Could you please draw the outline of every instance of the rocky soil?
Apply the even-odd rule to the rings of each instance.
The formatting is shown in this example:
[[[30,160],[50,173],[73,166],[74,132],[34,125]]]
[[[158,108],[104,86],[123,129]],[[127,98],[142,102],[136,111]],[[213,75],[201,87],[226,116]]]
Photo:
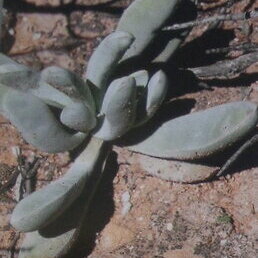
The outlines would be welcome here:
[[[254,147],[237,162],[226,177],[196,184],[183,184],[165,181],[156,177],[150,176],[140,161],[146,158],[139,154],[135,154],[115,146],[108,161],[108,167],[102,184],[93,205],[89,226],[90,238],[85,242],[82,257],[99,258],[141,257],[172,258],[204,258],[216,257],[253,258],[258,257],[258,148]],[[86,67],[89,57],[102,38],[114,29],[124,9],[132,0],[14,0],[5,2],[7,13],[3,43],[3,51],[14,59],[38,70],[50,65],[57,65],[82,74]],[[192,84],[193,80],[183,76],[171,83],[171,97],[165,104],[165,109],[178,114],[200,110],[223,103],[239,100],[250,100],[258,104],[258,62],[247,69],[245,73],[232,79],[213,79],[206,82],[212,88],[202,89]],[[202,56],[209,64],[209,57],[202,55],[203,49],[210,47],[208,39],[219,46],[247,42],[258,43],[258,20],[244,22],[226,22],[219,26],[218,30],[209,31],[209,37],[205,36],[208,25],[196,26],[192,31],[178,56],[178,63],[183,67],[203,65]],[[39,188],[58,177],[66,171],[73,157],[68,152],[52,155],[41,153],[24,141],[16,130],[8,121],[0,117],[0,163],[15,167],[18,162],[14,151],[18,146],[29,161],[36,156],[44,157],[37,175],[37,187]],[[0,257],[16,257],[23,235],[16,232],[9,224],[10,215],[15,205],[15,187],[0,196]],[[250,0],[234,1],[210,0],[199,2],[199,16],[203,17],[218,13],[224,8],[229,12],[234,13],[258,8],[258,2]],[[220,166],[234,150],[233,149],[211,160],[214,165]],[[241,51],[231,51],[228,56],[239,56]],[[248,33],[242,28],[249,27]],[[226,55],[219,55],[224,60]]]

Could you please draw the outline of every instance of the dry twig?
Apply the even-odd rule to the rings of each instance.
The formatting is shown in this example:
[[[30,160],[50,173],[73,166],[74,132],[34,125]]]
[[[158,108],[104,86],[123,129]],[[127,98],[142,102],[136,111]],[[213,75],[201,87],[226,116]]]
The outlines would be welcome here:
[[[168,26],[166,27],[162,29],[166,31],[169,30],[175,30],[191,28],[195,26],[217,22],[224,21],[231,21],[246,20],[256,18],[258,18],[258,11],[254,10],[255,11],[250,11],[242,13],[232,14],[226,14],[215,16],[209,17],[201,20],[197,20],[189,22],[179,24],[175,24],[171,26]]]
[[[240,155],[242,155],[244,151],[245,151],[258,142],[258,134],[257,134],[252,137],[252,138],[247,141],[233,154],[221,168],[216,175],[217,177],[222,176],[225,172],[225,171],[229,169],[238,158],[239,160]]]
[[[200,67],[194,68],[189,68],[187,69],[191,71],[198,77],[204,79],[228,79],[233,78],[244,72],[246,68],[255,63],[258,62],[258,51],[252,53],[246,54],[234,59],[230,60],[228,60],[220,61],[214,64],[207,66]]]

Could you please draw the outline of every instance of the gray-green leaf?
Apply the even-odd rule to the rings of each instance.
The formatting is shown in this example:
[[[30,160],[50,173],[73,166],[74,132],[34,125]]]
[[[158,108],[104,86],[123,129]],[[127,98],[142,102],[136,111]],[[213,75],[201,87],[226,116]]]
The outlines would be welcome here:
[[[14,209],[11,219],[11,224],[17,229],[24,232],[33,231],[44,227],[53,221],[66,210],[81,193],[87,180],[93,172],[103,150],[103,140],[92,138],[86,148],[75,161],[67,173],[61,178],[51,183],[45,187],[33,193],[21,201]]]
[[[57,256],[55,255],[58,255],[71,239],[75,231],[75,229],[73,229],[63,234],[56,237],[50,238],[46,238],[42,236],[36,231],[28,233],[26,233],[19,254],[19,258],[52,258]]]
[[[26,66],[15,63],[8,63],[0,65],[0,83],[9,87],[25,91],[29,89],[37,86],[37,83],[38,73],[26,67]]]
[[[130,73],[130,77],[133,77],[134,78],[136,82],[136,86],[139,87],[145,88],[146,87],[149,80],[149,78],[148,71],[144,70],[140,70],[138,71],[131,74]]]
[[[97,137],[107,141],[113,140],[119,137],[125,133],[131,128],[133,124],[135,119],[136,99],[136,83],[134,78],[129,76],[130,77],[124,77],[113,81],[109,87],[105,95],[102,106],[101,112],[103,115],[103,122],[100,128],[94,135]]]
[[[95,103],[93,97],[89,88],[82,78],[81,78],[76,74],[66,69],[54,66],[51,66],[46,68],[41,72],[40,77],[40,82],[44,82],[46,84],[51,85],[51,86],[59,91],[64,93],[71,98],[76,100],[80,100],[86,104],[94,111],[95,111]],[[52,95],[50,91],[49,96],[49,98],[52,98]]]
[[[118,62],[121,58],[125,52],[132,43],[134,38],[130,33],[119,31],[120,32],[115,32],[107,36],[99,45],[91,57],[89,61],[86,73],[86,79],[89,84],[93,85],[93,89],[95,92],[94,96],[99,107],[100,107],[103,96],[106,89],[109,77],[116,67]]]
[[[80,103],[74,103],[65,107],[62,111],[61,114],[60,118],[61,122],[70,128],[71,128],[77,131],[86,132],[86,133],[93,129],[96,125],[96,117],[94,112],[87,106],[82,103],[78,102]]]
[[[135,40],[131,46],[125,54],[123,60],[136,56],[141,54],[146,47],[154,38],[157,32],[172,14],[179,1],[180,0],[135,0],[126,10],[122,16],[118,24],[117,31],[125,31],[132,34],[135,38]]]
[[[174,158],[183,160],[200,158],[208,156],[223,149],[232,144],[240,139],[256,126],[258,118],[257,109],[257,105],[253,103],[243,101],[225,104],[202,111],[180,117],[164,123],[153,133],[140,142],[134,145],[128,146],[130,150],[157,157],[166,158]]]
[[[161,70],[157,72],[151,77],[151,78],[147,86],[147,91],[141,97],[138,104],[137,115],[137,121],[135,126],[137,126],[141,125],[149,120],[156,112],[161,105],[166,95],[168,86],[168,82],[166,74],[162,71]]]
[[[80,144],[85,139],[86,135],[82,133],[71,134],[66,131],[58,121],[45,103],[38,98],[30,94],[10,89],[1,100],[1,104],[3,113],[10,121],[21,133],[24,139],[31,144],[43,151],[48,152],[60,152],[69,150],[74,148]]]

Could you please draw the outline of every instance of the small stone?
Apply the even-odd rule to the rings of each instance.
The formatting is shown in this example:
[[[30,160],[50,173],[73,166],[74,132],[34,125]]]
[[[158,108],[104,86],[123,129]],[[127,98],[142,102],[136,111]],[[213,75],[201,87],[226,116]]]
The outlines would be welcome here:
[[[129,192],[127,191],[123,193],[122,196],[121,200],[122,202],[123,207],[121,212],[123,216],[127,214],[130,210],[132,206],[132,204],[130,202],[130,197],[131,199]]]
[[[13,28],[12,28],[8,30],[9,34],[13,36],[14,36],[15,33]]]
[[[173,227],[173,224],[171,223],[167,223],[166,228],[168,231],[172,231]]]
[[[148,235],[147,233],[147,238],[149,241],[153,241],[153,236],[150,232]]]
[[[220,243],[221,246],[225,246],[227,242],[227,240],[225,239],[223,240],[221,240]]]
[[[41,33],[34,33],[33,36],[33,40],[37,40],[40,39],[41,35]]]

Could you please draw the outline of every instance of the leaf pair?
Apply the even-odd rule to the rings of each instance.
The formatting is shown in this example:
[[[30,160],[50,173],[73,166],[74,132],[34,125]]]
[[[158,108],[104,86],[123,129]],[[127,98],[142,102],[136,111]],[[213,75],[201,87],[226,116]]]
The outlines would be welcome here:
[[[1,93],[0,102],[0,107],[1,111],[18,129],[22,134],[26,141],[40,149],[47,152],[58,152],[72,149],[80,144],[87,135],[96,125],[95,105],[90,91],[85,82],[79,77],[71,72],[61,68],[53,67],[47,68],[40,73],[32,70],[22,65],[16,63],[4,55],[0,55],[0,89]],[[51,106],[61,109],[60,121],[56,117],[52,111]],[[80,132],[74,134],[69,132],[64,126],[65,125]]]

